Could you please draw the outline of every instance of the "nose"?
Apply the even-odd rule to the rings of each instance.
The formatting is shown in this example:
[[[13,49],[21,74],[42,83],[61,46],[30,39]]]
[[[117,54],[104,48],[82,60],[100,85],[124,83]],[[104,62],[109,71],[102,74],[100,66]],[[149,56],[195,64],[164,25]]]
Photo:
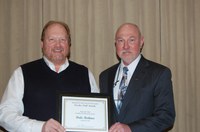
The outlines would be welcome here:
[[[128,49],[130,47],[128,41],[129,40],[125,41],[124,42],[124,46],[123,47],[124,49]]]
[[[59,39],[56,39],[56,43],[61,43],[61,39],[57,38]]]
[[[62,42],[61,41],[60,39],[57,39],[55,45],[56,47],[60,47]]]

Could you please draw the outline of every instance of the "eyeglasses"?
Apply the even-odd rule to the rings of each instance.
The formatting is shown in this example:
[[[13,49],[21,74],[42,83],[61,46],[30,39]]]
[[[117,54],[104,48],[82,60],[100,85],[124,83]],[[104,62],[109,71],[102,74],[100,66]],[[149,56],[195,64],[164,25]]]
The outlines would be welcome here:
[[[55,37],[50,37],[46,39],[48,40],[47,41],[52,44],[54,44],[58,42],[64,44],[68,43],[68,39],[67,38],[57,37],[59,38]]]
[[[122,38],[118,38],[117,40],[116,38],[116,44],[120,45],[124,45],[126,41],[126,40]],[[133,45],[136,41],[137,40],[133,37],[131,37],[127,40],[128,44]]]

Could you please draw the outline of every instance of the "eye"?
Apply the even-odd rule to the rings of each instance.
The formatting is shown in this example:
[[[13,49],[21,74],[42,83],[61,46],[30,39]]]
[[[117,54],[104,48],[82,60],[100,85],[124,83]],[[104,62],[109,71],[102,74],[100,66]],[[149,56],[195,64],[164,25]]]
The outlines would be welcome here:
[[[64,43],[68,42],[67,41],[67,39],[63,38],[61,38],[61,42]]]
[[[124,39],[117,39],[116,43],[119,44],[124,44]]]
[[[55,43],[56,39],[55,41],[55,38],[50,38],[48,39],[49,43]]]
[[[135,38],[131,38],[127,41],[131,44],[133,44],[135,42]]]

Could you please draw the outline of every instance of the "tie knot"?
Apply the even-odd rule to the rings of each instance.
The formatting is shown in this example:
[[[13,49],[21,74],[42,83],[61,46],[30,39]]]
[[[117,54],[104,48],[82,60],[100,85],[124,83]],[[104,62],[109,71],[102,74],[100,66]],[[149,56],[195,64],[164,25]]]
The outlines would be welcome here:
[[[128,69],[127,67],[123,67],[123,72],[126,76],[127,75]]]

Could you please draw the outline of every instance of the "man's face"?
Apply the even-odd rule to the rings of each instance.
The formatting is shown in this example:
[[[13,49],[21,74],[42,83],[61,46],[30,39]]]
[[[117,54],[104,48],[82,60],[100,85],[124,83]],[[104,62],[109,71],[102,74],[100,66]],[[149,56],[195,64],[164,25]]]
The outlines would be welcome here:
[[[128,65],[137,58],[140,53],[140,51],[143,45],[144,41],[143,37],[141,37],[138,30],[134,25],[126,24],[121,27],[118,30],[115,37],[115,43],[117,55],[122,59],[124,64],[127,65]]]
[[[60,65],[64,63],[66,59],[69,54],[70,50],[70,45],[68,39],[68,35],[65,29],[62,25],[58,24],[53,24],[48,27],[45,32],[44,40],[45,41],[41,42],[42,52],[43,50],[43,55],[49,59],[50,61],[56,65]]]

